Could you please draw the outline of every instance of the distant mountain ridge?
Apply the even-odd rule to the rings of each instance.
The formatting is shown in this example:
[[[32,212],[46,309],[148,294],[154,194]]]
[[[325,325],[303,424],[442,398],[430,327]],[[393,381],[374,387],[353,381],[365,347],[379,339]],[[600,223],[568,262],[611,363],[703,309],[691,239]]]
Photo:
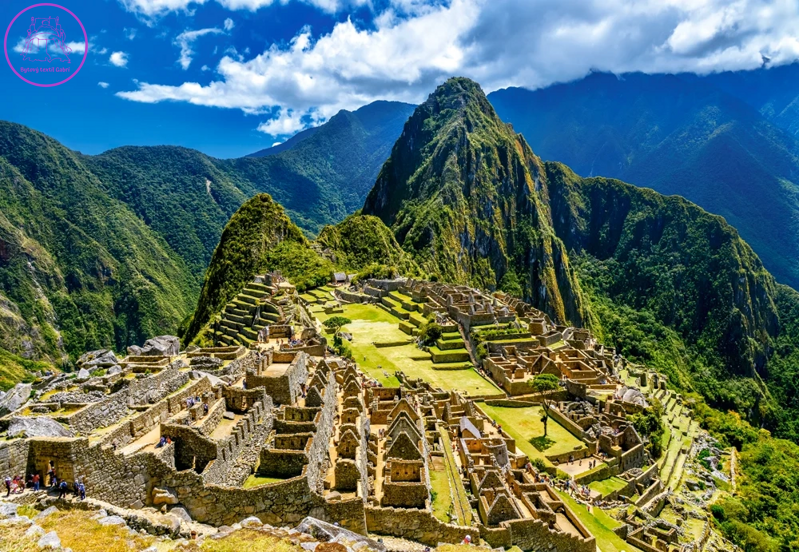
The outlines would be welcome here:
[[[65,363],[88,350],[109,347],[121,352],[127,346],[161,333],[174,333],[196,304],[205,273],[226,223],[242,204],[260,192],[269,192],[279,199],[307,237],[317,234],[324,225],[338,222],[360,207],[413,106],[394,102],[378,102],[352,113],[343,111],[283,149],[265,156],[226,160],[215,159],[197,151],[176,146],[120,147],[92,157],[71,151],[49,137],[18,124],[0,122],[0,348],[22,358]]]
[[[488,95],[501,117],[522,133],[536,151],[545,158],[564,162],[580,175],[616,178],[666,194],[682,195],[710,212],[723,216],[735,227],[760,256],[766,266],[779,280],[795,287],[799,287],[799,142],[789,133],[773,124],[743,99],[729,94],[713,84],[723,77],[628,74],[619,76],[595,72],[581,80],[540,90],[507,89]],[[772,73],[760,71],[760,79]]]

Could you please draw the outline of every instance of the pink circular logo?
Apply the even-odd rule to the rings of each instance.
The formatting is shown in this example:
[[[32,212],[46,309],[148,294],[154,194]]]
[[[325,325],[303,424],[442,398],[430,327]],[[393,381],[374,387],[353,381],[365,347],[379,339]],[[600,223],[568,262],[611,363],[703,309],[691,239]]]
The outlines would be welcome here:
[[[47,87],[57,86],[71,80],[83,67],[88,51],[88,36],[82,23],[72,11],[60,5],[51,3],[39,3],[28,7],[19,12],[11,21],[6,31],[4,41],[4,53],[9,66],[20,79],[34,86]],[[78,58],[81,62],[74,68]],[[9,52],[9,38],[12,42]],[[82,33],[83,41],[79,41]]]

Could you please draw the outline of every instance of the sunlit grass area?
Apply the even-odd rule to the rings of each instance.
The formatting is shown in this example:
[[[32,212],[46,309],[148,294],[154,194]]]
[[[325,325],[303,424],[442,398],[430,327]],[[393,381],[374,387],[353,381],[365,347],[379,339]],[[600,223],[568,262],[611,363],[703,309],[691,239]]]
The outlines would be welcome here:
[[[303,552],[302,548],[289,542],[267,535],[260,531],[244,529],[234,532],[226,537],[219,539],[206,539],[199,545],[193,542],[177,547],[175,552],[297,552]]]
[[[624,488],[628,483],[619,477],[615,476],[601,481],[595,481],[588,484],[589,488],[600,493],[600,495],[604,497],[614,492]]]
[[[384,347],[377,347],[373,343],[400,343],[409,341],[411,337],[398,329],[400,320],[381,308],[373,305],[355,304],[343,305],[344,312],[339,314],[353,321],[342,329],[352,334],[353,340],[348,344],[352,351],[354,359],[362,370],[379,381],[385,386],[398,386],[399,382],[394,376],[395,371],[402,371],[410,378],[422,378],[433,385],[443,389],[465,392],[471,395],[493,395],[499,393],[499,389],[472,369],[452,370],[436,370],[429,354],[419,349],[413,344]],[[321,322],[332,316],[318,310],[314,313]]]
[[[255,474],[251,474],[245,481],[242,488],[249,488],[256,487],[261,485],[285,481],[285,478],[278,478],[272,477],[258,476]]]
[[[60,511],[52,514],[41,521],[40,525],[47,532],[55,530],[61,540],[62,547],[71,549],[75,552],[123,552],[144,550],[153,544],[156,539],[149,535],[141,535],[131,531],[126,526],[110,525],[102,525],[85,511],[75,510],[71,511]]]
[[[542,452],[529,441],[543,436],[544,432],[541,407],[510,408],[506,407],[496,407],[480,402],[479,406],[486,414],[498,422],[507,433],[516,440],[516,446],[530,458],[539,458],[544,459],[547,454],[551,455],[564,454],[585,448],[585,444],[570,433],[556,421],[550,417],[548,424],[548,437],[554,442]]]
[[[620,522],[612,518],[605,512],[599,508],[593,507],[590,513],[586,506],[576,501],[566,493],[558,492],[564,502],[575,514],[596,539],[598,549],[602,552],[642,552],[638,548],[633,546],[614,533],[613,529],[619,526]]]

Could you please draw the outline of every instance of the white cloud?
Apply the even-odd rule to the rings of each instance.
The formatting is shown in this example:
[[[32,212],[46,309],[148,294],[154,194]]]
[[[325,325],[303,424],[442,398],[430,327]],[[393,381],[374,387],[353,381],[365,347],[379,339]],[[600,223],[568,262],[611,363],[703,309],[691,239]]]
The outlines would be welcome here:
[[[201,5],[205,3],[205,0],[120,0],[120,2],[126,10],[148,17],[160,16],[172,11],[186,10],[190,4],[194,4]]]
[[[225,31],[229,31],[233,29],[235,25],[234,21],[230,18],[226,18],[224,21],[224,29]]]
[[[80,42],[67,42],[66,45],[70,50],[72,54],[74,54],[82,56],[86,49],[86,43],[82,41]],[[92,45],[93,44],[89,43],[89,49],[91,50]]]
[[[379,98],[419,102],[447,77],[458,74],[478,80],[488,92],[508,85],[535,88],[582,77],[592,69],[616,72],[706,72],[757,68],[766,55],[774,65],[799,60],[799,1],[786,0],[445,0],[428,5],[421,0],[390,0],[390,5],[375,15],[371,29],[347,20],[337,23],[329,34],[314,37],[309,28],[302,28],[289,44],[273,44],[261,54],[245,60],[235,49],[228,50],[216,68],[219,79],[204,86],[190,81],[177,86],[141,83],[136,90],[118,93],[121,97],[141,102],[183,101],[201,105],[240,109],[248,113],[269,114],[270,118],[258,127],[269,134],[282,135],[326,119],[342,108],[352,109]],[[217,0],[229,8],[251,9],[267,3],[263,0]],[[347,0],[312,0],[316,4],[342,5]]]
[[[103,47],[98,53],[101,55],[103,55],[107,53],[108,52],[107,48]]]
[[[120,0],[121,4],[129,11],[151,19],[159,17],[174,11],[184,11],[188,12],[191,7],[205,4],[207,0]],[[299,0],[305,3],[311,5],[329,13],[336,13],[348,7],[358,7],[371,4],[369,0]],[[215,0],[228,10],[248,10],[253,12],[276,3],[286,4],[289,0]],[[405,4],[418,3],[420,0],[394,0],[398,3]]]
[[[105,89],[109,87],[109,83],[101,81],[99,83],[98,81],[98,86]]]
[[[305,114],[289,109],[280,109],[277,117],[260,124],[257,130],[273,136],[277,136],[293,134],[303,129],[312,124],[318,124],[322,122],[318,117],[314,117],[313,114]]]
[[[277,141],[273,143],[271,147],[275,147],[283,143],[284,142],[278,141]]]
[[[179,60],[180,65],[184,70],[188,69],[193,59],[194,52],[192,46],[195,40],[205,35],[212,34],[219,34],[224,32],[217,28],[207,28],[196,30],[187,30],[178,35],[173,43],[181,48]]]
[[[135,28],[124,28],[123,32],[125,36],[128,40],[133,40],[135,37],[137,33],[137,29]]]
[[[110,63],[117,67],[125,67],[128,62],[128,54],[124,52],[120,51],[116,51],[111,54],[109,58]]]
[[[211,68],[207,65],[203,65],[201,68],[202,71],[209,71],[210,69]]]

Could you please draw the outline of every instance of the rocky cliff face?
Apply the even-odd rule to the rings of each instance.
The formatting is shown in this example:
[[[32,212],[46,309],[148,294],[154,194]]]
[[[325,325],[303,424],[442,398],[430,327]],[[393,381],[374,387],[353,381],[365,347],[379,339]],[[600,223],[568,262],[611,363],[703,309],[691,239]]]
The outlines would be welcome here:
[[[547,183],[542,164],[523,139],[499,119],[479,86],[468,79],[453,78],[438,88],[411,116],[366,201],[362,212],[379,217],[391,228],[402,247],[411,254],[423,269],[445,281],[472,284],[491,289],[499,287],[515,291],[559,320],[581,325],[586,317],[579,288],[561,240],[555,235],[547,202]]]

